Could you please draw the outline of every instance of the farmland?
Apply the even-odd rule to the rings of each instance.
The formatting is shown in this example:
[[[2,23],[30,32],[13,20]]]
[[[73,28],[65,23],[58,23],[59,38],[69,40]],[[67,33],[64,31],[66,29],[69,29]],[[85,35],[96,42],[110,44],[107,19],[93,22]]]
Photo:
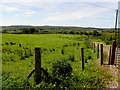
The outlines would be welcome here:
[[[102,69],[98,64],[99,60],[97,60],[96,55],[91,48],[91,43],[93,40],[88,38],[88,36],[84,35],[80,35],[60,34],[2,34],[2,60],[3,58],[2,65],[2,84],[3,88],[101,88],[105,87],[104,84],[107,80],[106,78],[110,77],[105,70]],[[37,47],[41,47],[42,53],[42,66],[54,79],[54,77],[58,78],[61,82],[60,84],[56,83],[58,81],[52,82],[47,82],[51,80],[48,79],[42,81],[39,85],[35,85],[34,82],[34,76],[30,77],[32,78],[27,79],[27,76],[31,71],[34,67],[34,48]],[[60,76],[54,76],[53,74],[54,64],[58,62],[56,61],[61,61],[67,65],[72,67],[72,71],[70,72],[70,76],[66,77]],[[81,61],[80,48],[84,48],[85,62],[85,69],[86,70],[82,71]]]

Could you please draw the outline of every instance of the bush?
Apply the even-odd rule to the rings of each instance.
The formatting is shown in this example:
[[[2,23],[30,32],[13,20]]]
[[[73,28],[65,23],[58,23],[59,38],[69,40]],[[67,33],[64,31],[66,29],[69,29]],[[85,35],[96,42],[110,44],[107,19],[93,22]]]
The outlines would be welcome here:
[[[97,31],[93,31],[92,34],[94,36],[100,36],[101,34]]]
[[[64,54],[64,50],[62,48],[61,53],[62,54]]]
[[[75,57],[74,56],[70,56],[68,60],[69,60],[73,62],[75,61]]]
[[[15,45],[17,43],[10,42],[10,45]]]
[[[81,43],[77,43],[78,47],[80,44]]]
[[[70,64],[65,60],[60,60],[54,63],[52,63],[52,72],[53,76],[60,76],[67,77],[71,76],[72,70],[72,68]]]
[[[92,59],[92,57],[90,56],[88,56],[88,59]]]
[[[73,46],[77,45],[75,44],[77,43],[73,43]]]
[[[75,34],[75,32],[74,31],[70,31],[69,34]]]
[[[4,44],[9,45],[9,43],[7,42]]]
[[[109,42],[106,42],[106,45],[109,45]]]

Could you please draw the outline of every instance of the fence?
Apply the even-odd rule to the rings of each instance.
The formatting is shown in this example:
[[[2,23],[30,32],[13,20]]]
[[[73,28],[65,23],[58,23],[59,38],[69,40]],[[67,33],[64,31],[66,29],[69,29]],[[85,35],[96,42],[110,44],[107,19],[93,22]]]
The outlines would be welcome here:
[[[108,64],[106,65],[118,65],[120,64],[120,62],[119,63],[119,64],[118,63],[116,64],[116,62],[120,61],[119,60],[118,59],[120,58],[119,51],[120,53],[120,49],[118,47],[117,49],[116,42],[114,39],[112,42],[112,46],[109,46],[102,43],[93,43],[93,49],[95,53],[96,51],[97,55],[97,56],[95,57],[100,58],[101,64],[101,65],[105,64],[104,65]],[[105,56],[108,58],[103,57]]]
[[[41,72],[42,70],[47,77],[50,76],[48,72],[41,67],[41,48],[35,48],[35,67],[30,73],[27,77],[28,78],[30,78],[31,77],[33,73],[35,73],[34,76],[34,80],[36,85],[40,83],[41,81]],[[99,43],[95,43],[95,42],[91,44],[92,46],[93,52],[96,53],[96,56],[99,60],[100,58],[100,65],[104,65],[104,54],[106,54],[106,52],[103,51],[106,51],[104,48],[103,44]],[[111,46],[108,50],[107,54],[108,56],[108,64],[106,65],[113,65],[114,64],[115,56],[115,50],[114,50],[116,46],[115,47],[115,43],[117,42],[113,41],[112,49]],[[84,63],[85,65],[84,61],[85,63],[84,58],[84,48],[81,48],[80,52],[81,54],[81,61],[82,65],[80,66],[82,66],[82,70],[86,69],[85,68],[85,67]]]

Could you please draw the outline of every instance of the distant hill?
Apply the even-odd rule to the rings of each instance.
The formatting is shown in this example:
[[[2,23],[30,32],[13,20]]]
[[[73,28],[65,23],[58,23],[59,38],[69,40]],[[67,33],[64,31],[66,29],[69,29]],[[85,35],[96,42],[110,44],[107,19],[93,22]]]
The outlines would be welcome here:
[[[9,31],[20,31],[24,29],[22,28],[33,28],[37,30],[47,31],[45,30],[50,31],[91,31],[98,30],[102,31],[107,30],[113,30],[113,28],[102,28],[88,27],[83,27],[69,26],[51,26],[47,25],[43,26],[38,26],[24,25],[12,25],[10,26],[0,26],[0,32],[4,31],[2,32]]]

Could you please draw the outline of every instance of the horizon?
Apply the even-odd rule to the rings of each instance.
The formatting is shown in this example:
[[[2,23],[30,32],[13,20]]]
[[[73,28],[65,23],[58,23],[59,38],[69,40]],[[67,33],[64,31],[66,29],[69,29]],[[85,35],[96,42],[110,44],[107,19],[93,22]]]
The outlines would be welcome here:
[[[42,27],[46,26],[53,27],[74,27],[87,28],[93,28],[98,29],[96,28],[101,29],[115,29],[115,27],[94,27],[90,26],[92,27],[84,26],[66,26],[62,25],[64,26],[56,25],[52,26],[54,25],[9,25],[7,26],[0,26],[1,27],[13,27],[11,26],[15,27],[14,26],[18,27],[25,26],[38,27]]]

